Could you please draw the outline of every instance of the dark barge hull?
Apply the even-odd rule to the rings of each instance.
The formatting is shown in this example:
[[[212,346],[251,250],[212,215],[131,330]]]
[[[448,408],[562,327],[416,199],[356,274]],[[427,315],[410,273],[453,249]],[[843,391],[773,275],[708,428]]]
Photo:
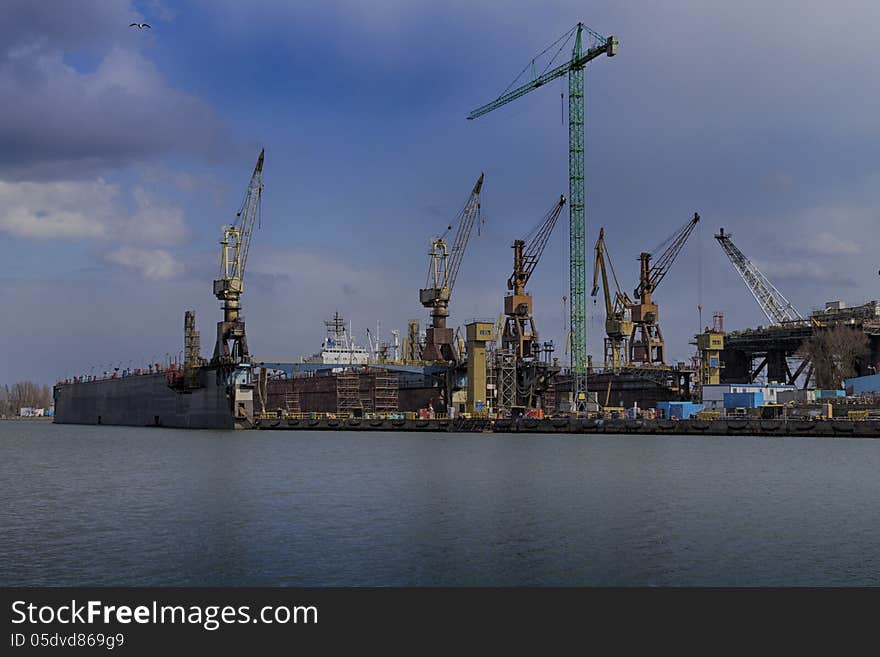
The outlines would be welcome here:
[[[246,419],[238,420],[234,417],[228,388],[216,369],[204,368],[199,371],[200,387],[189,390],[181,391],[169,387],[166,373],[150,374],[82,383],[56,385],[54,389],[55,409],[54,422],[60,424],[114,425],[204,429],[225,429],[246,428],[250,425]]]

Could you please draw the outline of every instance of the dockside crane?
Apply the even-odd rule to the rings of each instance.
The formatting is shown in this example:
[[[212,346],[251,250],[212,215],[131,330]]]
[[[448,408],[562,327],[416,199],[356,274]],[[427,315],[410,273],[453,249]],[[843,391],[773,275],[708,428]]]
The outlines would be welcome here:
[[[571,365],[573,379],[572,386],[574,402],[578,413],[587,411],[587,372],[588,368],[587,349],[586,240],[584,175],[584,69],[587,63],[601,55],[614,56],[617,51],[617,37],[604,37],[579,23],[530,62],[516,80],[495,100],[474,110],[467,118],[472,121],[564,75],[568,74],[569,100],[569,163],[570,295]],[[570,59],[553,67],[556,58],[573,38],[574,40]],[[557,48],[542,72],[538,74],[534,61]],[[531,71],[530,79],[516,88],[511,89],[527,70]],[[584,49],[584,34],[592,42]]]
[[[661,365],[665,363],[664,344],[659,325],[658,306],[652,299],[652,295],[660,284],[696,226],[700,220],[699,214],[694,212],[694,217],[657,248],[667,247],[652,263],[653,253],[643,251],[640,255],[640,271],[639,284],[634,290],[634,298],[638,300],[629,305],[633,327],[629,347],[629,364],[650,365]]]
[[[431,326],[426,328],[426,338],[421,357],[423,361],[439,362],[437,361],[456,362],[458,358],[456,351],[453,330],[446,326],[451,295],[474,224],[480,217],[480,197],[484,174],[481,173],[457,219],[457,228],[451,251],[444,235],[431,240],[430,260],[427,283],[425,288],[420,289],[420,303],[431,311]],[[453,229],[451,223],[447,230]]]
[[[560,196],[558,200],[526,238],[515,240],[513,244],[514,260],[513,272],[507,282],[507,287],[512,293],[505,296],[504,304],[505,322],[502,334],[502,349],[511,349],[518,361],[537,357],[540,348],[539,341],[532,314],[533,307],[531,295],[524,290],[540,259],[566,200],[564,196]]]
[[[758,267],[741,252],[732,241],[731,236],[721,228],[719,233],[714,236],[732,263],[768,320],[773,325],[777,325],[806,320],[758,268]]]
[[[629,296],[622,291],[605,243],[604,227],[601,227],[595,247],[595,263],[591,296],[595,297],[599,288],[599,276],[601,276],[605,308],[605,367],[617,371],[628,362],[627,342],[632,334],[633,326],[629,307],[633,303]],[[609,285],[607,269],[611,270],[615,288],[613,297]]]
[[[250,361],[244,322],[240,315],[240,298],[243,291],[243,283],[248,255],[255,224],[260,211],[264,157],[264,150],[261,151],[247,188],[245,199],[232,225],[223,226],[221,243],[220,275],[213,283],[213,290],[216,297],[223,302],[223,320],[217,324],[217,337],[212,362],[216,364],[229,364],[246,363]]]

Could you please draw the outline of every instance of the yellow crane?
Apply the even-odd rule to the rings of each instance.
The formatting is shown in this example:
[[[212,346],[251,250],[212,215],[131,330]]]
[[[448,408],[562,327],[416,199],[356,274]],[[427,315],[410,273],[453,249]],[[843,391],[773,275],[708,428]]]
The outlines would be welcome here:
[[[259,214],[262,188],[262,172],[264,160],[264,150],[261,150],[247,189],[246,196],[233,224],[224,226],[221,242],[220,275],[213,283],[213,291],[218,300],[223,301],[223,320],[217,324],[217,338],[212,361],[216,364],[228,364],[245,363],[250,361],[245,330],[245,324],[240,315],[240,298],[243,291],[243,282],[248,254],[254,227]]]
[[[621,290],[604,238],[604,227],[601,227],[595,247],[595,261],[591,296],[596,297],[599,287],[599,276],[601,276],[605,307],[605,326],[606,336],[604,340],[605,348],[604,365],[616,371],[629,363],[627,344],[633,330],[629,307],[633,301]],[[611,272],[615,287],[614,295],[611,294],[606,266],[606,261]]]
[[[474,224],[479,224],[480,208],[480,197],[484,176],[481,172],[457,220],[457,231],[450,251],[445,235],[431,240],[430,263],[426,287],[420,290],[420,303],[430,310],[431,324],[426,330],[426,338],[421,358],[425,361],[435,362],[439,361],[454,362],[458,360],[455,345],[453,330],[446,326],[451,295]],[[447,232],[454,226],[450,223]]]

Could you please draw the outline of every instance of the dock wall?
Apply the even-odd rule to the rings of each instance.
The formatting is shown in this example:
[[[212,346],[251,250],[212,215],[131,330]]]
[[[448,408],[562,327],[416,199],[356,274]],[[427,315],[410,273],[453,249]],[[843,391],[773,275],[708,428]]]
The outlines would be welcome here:
[[[410,419],[323,418],[319,419],[279,419],[259,420],[256,427],[263,430],[301,430],[324,431],[338,430],[361,431],[458,432],[479,432],[533,434],[589,434],[678,435],[763,436],[804,436],[880,438],[880,421],[820,420],[816,421],[794,420],[714,420],[710,421],[690,420],[609,420],[561,418],[527,419]]]
[[[56,385],[54,390],[55,402],[54,422],[58,424],[97,424],[131,426],[150,426],[209,429],[231,429],[236,427],[224,383],[218,381],[215,370],[205,369],[200,373],[202,388],[181,392],[173,390],[167,385],[166,372],[87,382]]]

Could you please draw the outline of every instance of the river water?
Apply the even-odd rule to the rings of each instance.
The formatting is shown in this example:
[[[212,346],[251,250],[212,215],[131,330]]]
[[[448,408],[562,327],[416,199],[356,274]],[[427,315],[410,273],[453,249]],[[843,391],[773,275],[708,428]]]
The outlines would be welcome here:
[[[269,586],[418,585],[880,585],[880,440],[793,438],[512,435],[321,432],[224,432],[58,425],[42,422],[0,421],[0,585],[264,585]]]

